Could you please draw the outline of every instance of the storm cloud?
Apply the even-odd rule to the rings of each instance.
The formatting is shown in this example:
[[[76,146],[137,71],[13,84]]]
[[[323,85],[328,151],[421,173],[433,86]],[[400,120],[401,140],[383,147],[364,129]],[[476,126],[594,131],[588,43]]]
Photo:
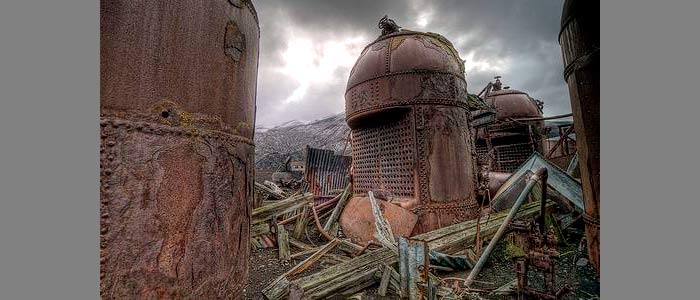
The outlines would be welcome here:
[[[468,1],[450,0],[438,1],[416,0],[399,1],[379,0],[336,1],[320,0],[259,0],[254,2],[260,19],[261,37],[256,120],[257,126],[268,127],[292,120],[311,121],[342,112],[344,108],[344,90],[350,70],[363,48],[380,34],[377,23],[385,13],[403,28],[407,29],[440,33],[453,42],[465,64],[469,93],[477,93],[496,75],[501,75],[504,85],[527,92],[533,97],[545,102],[544,115],[570,113],[568,90],[563,78],[563,66],[560,47],[557,39],[560,26],[560,18],[563,0],[512,1]]]

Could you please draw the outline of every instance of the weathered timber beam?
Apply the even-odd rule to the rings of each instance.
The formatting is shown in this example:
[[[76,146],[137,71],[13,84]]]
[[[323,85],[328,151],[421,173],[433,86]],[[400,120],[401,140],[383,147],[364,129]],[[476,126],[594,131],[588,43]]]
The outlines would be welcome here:
[[[288,261],[291,259],[290,255],[289,238],[288,234],[283,225],[277,224],[277,235],[278,249],[279,259],[282,261]]]
[[[340,215],[351,193],[351,184],[349,183],[346,187],[341,196],[332,213],[323,228],[323,229],[328,232],[333,236],[337,233],[331,230],[334,223],[337,222]]]
[[[253,224],[270,220],[273,216],[278,215],[282,215],[296,210],[313,201],[313,194],[308,193],[298,196],[292,197],[253,209],[251,218]]]

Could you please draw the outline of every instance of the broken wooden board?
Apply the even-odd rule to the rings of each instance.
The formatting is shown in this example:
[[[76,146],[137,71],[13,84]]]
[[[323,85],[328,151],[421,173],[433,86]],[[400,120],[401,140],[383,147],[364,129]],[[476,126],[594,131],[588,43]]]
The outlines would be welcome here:
[[[291,258],[288,233],[285,229],[283,225],[277,224],[277,234],[278,248],[279,260],[286,262],[290,260]]]
[[[300,239],[303,235],[306,228],[307,227],[310,215],[310,210],[309,206],[313,204],[307,204],[309,205],[304,205],[300,215],[297,219],[295,225],[294,230],[292,236],[297,239]]]
[[[335,207],[334,208],[324,227],[324,230],[333,236],[335,236],[338,230],[333,230],[333,226],[337,223],[339,217],[352,193],[351,190],[351,183],[348,183]]]
[[[277,200],[283,199],[285,198],[283,194],[273,190],[269,187],[263,184],[256,182],[254,184],[255,191],[261,193],[271,198]]]
[[[283,299],[288,295],[291,284],[302,290],[305,299],[325,299],[335,295],[341,295],[351,289],[365,288],[377,283],[381,280],[381,273],[380,266],[384,264],[391,266],[398,262],[398,255],[389,248],[381,248],[369,252],[347,261],[325,269],[311,275],[291,280],[286,278],[277,280],[263,290],[263,294],[268,300]],[[412,237],[412,239],[428,241],[430,249],[452,254],[464,249],[473,243],[476,233],[476,219],[452,225]],[[480,219],[481,236],[485,238],[492,236],[504,220],[508,212],[503,212]],[[515,219],[538,214],[540,209],[539,203],[529,203],[522,206],[521,210],[516,215]]]
[[[391,267],[385,264],[382,264],[381,270],[382,274],[379,287],[377,293],[380,296],[386,296],[387,291],[391,277],[391,271],[392,273]]]
[[[295,196],[253,209],[251,220],[251,224],[256,225],[254,224],[271,220],[273,216],[280,216],[295,211],[312,202],[313,200],[313,195],[307,192],[306,194]]]

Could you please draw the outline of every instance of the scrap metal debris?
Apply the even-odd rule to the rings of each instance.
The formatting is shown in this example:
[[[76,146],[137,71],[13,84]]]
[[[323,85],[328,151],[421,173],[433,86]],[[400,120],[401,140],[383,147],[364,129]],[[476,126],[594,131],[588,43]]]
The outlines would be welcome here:
[[[552,166],[538,154],[534,154],[512,177],[525,174],[528,179],[523,186],[516,186],[510,177],[504,188],[519,192],[518,203],[509,210],[485,210],[483,217],[455,224],[414,236],[398,234],[387,215],[392,213],[391,198],[379,192],[379,198],[372,190],[368,191],[365,203],[372,214],[372,223],[367,225],[370,241],[365,245],[354,244],[338,225],[344,212],[351,207],[352,184],[348,183],[343,190],[325,197],[316,197],[310,193],[286,192],[293,195],[281,200],[268,200],[252,211],[252,248],[272,248],[281,262],[291,262],[291,268],[270,282],[260,293],[266,299],[325,299],[334,297],[364,299],[372,299],[373,295],[395,299],[500,299],[505,296],[523,299],[560,299],[572,291],[570,287],[556,289],[553,283],[559,255],[555,248],[562,231],[580,227],[580,215],[551,215],[561,213],[560,203],[551,199],[553,195],[567,195],[575,200],[565,197],[575,207],[576,196],[567,174],[559,169],[554,169],[555,176],[551,176]],[[496,247],[503,247],[499,241],[505,233],[518,236],[523,255],[513,257],[511,264],[515,279],[499,283],[479,281],[479,271],[491,267],[488,256]],[[528,279],[538,270],[548,282],[542,287],[535,288]],[[474,254],[475,242],[489,242],[489,246],[484,249],[478,263]],[[540,222],[546,222],[547,233],[542,237]],[[500,203],[504,199],[501,191],[493,200]],[[550,174],[546,181],[539,180],[544,174]],[[532,224],[529,228],[521,224]]]

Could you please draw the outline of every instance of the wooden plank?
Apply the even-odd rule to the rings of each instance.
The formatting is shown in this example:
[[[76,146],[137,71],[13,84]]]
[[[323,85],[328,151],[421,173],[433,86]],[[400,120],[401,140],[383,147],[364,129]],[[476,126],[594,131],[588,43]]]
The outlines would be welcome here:
[[[378,267],[375,265],[373,266],[367,266],[355,270],[351,273],[344,276],[338,280],[329,281],[315,287],[309,289],[307,293],[305,289],[305,296],[309,299],[326,299],[338,294],[345,295],[353,293],[368,287],[375,283],[374,277],[376,272],[378,271]]]
[[[290,212],[300,208],[308,203],[313,202],[313,195],[309,193],[301,195],[292,197],[253,209],[251,218],[253,224],[265,221],[271,219],[275,215],[282,215]]]
[[[297,220],[295,224],[295,227],[292,236],[297,239],[301,239],[308,224],[309,218],[309,205],[314,205],[312,204],[306,204],[308,205],[304,205],[301,214]]]
[[[300,241],[292,237],[289,237],[289,239],[290,245],[303,250],[309,250],[311,249],[318,250],[318,247],[313,246]]]
[[[385,264],[383,264],[381,270],[382,268],[382,276],[381,278],[379,287],[377,292],[379,296],[386,296],[387,291],[390,279],[391,279],[391,267]]]
[[[349,183],[346,187],[343,193],[335,207],[332,212],[324,227],[325,232],[326,230],[330,235],[334,236],[337,234],[337,230],[333,230],[334,223],[336,224],[345,205],[351,194],[351,184]]]
[[[277,224],[277,237],[278,247],[279,259],[282,261],[288,261],[291,259],[290,255],[289,238],[288,234],[283,225]]]
[[[334,239],[322,247],[316,252],[308,258],[300,263],[296,266],[288,271],[284,276],[292,276],[301,273],[309,267],[321,257],[337,246],[341,241],[337,239]]]
[[[299,252],[292,254],[291,257],[293,259],[311,254],[312,254],[318,251],[319,248],[313,248],[311,249],[303,250]]]

